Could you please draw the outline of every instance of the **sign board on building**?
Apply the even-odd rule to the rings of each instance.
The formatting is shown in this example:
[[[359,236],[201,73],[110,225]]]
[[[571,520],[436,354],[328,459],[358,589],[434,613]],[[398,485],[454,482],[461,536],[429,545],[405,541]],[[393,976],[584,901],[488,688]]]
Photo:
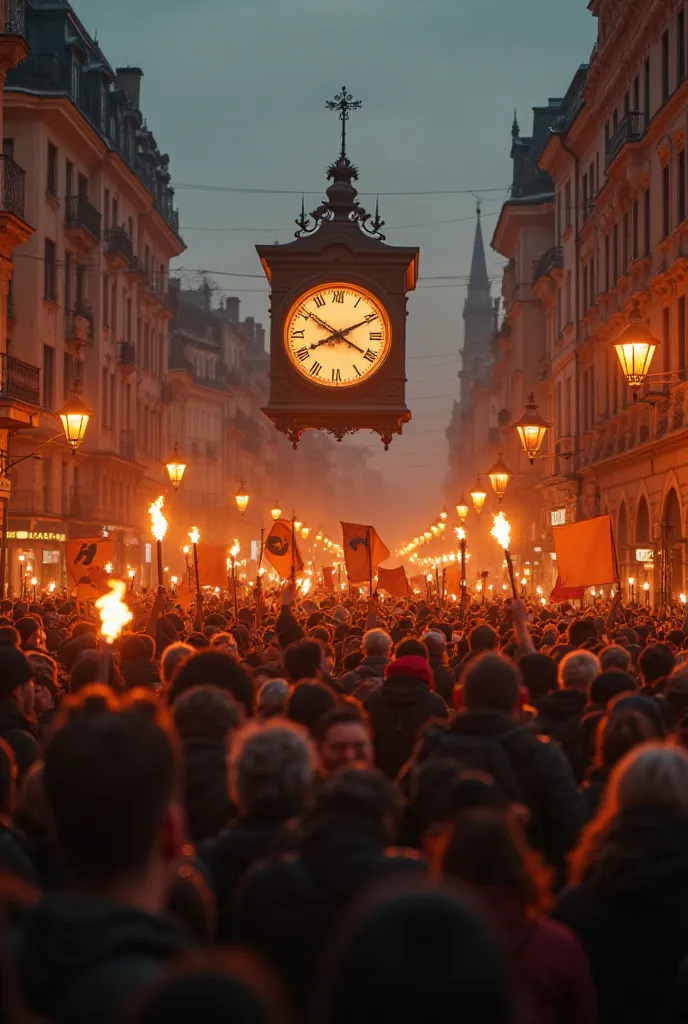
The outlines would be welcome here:
[[[10,479],[6,477],[0,476],[0,498],[9,498],[11,489],[11,483]]]
[[[654,558],[654,549],[640,549],[640,548],[635,551],[636,561],[644,563],[648,562],[652,563]]]
[[[566,511],[565,507],[560,509],[552,510],[550,513],[550,518],[551,526],[561,526],[566,525]]]
[[[33,531],[17,530],[15,531],[8,531],[7,538],[10,539],[34,541],[50,541],[65,542],[67,538],[66,534],[49,531]]]

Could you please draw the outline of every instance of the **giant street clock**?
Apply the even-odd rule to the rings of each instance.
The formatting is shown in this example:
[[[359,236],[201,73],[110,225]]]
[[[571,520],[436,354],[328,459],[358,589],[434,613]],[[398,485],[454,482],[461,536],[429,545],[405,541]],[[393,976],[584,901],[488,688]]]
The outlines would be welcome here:
[[[296,241],[288,244],[256,247],[271,286],[270,395],[264,414],[297,445],[305,429],[330,430],[338,439],[360,429],[377,431],[386,447],[411,416],[405,401],[406,295],[417,283],[419,249],[386,245],[379,216],[370,217],[357,201],[357,171],[346,155],[346,124],[350,110],[359,106],[344,89],[328,107],[338,110],[342,123],[342,146],[339,158],[328,170],[327,200],[308,218],[302,206]]]

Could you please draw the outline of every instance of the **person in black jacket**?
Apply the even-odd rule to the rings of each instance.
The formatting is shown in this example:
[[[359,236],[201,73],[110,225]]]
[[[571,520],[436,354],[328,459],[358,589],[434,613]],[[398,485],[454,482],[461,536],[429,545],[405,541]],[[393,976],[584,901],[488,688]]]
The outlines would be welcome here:
[[[599,659],[589,650],[572,651],[564,657],[559,666],[559,688],[534,701],[538,714],[532,725],[538,733],[551,737],[559,743],[567,756],[577,782],[582,782],[589,764],[589,750],[581,723],[587,703],[587,692],[592,682],[600,673]]]
[[[256,861],[282,849],[286,823],[301,812],[314,773],[313,754],[304,729],[283,719],[271,719],[264,724],[250,723],[234,734],[230,757],[230,768],[233,798],[238,810],[238,817],[221,831],[218,836],[199,845],[198,854],[209,872],[217,901],[218,939],[224,943],[231,942],[235,934],[234,898],[237,886],[245,871]]]
[[[304,821],[303,836],[298,855],[268,860],[247,875],[238,893],[237,918],[237,938],[240,943],[260,953],[285,981],[297,1007],[302,1007],[313,985],[318,983],[323,948],[352,901],[371,885],[397,875],[426,873],[424,862],[411,851],[387,849],[396,836],[397,794],[392,784],[375,770],[347,769],[326,779],[317,791],[314,808]]]
[[[449,706],[452,706],[453,691],[455,683],[455,677],[449,666],[447,658],[447,642],[443,633],[438,629],[433,629],[423,635],[423,640],[428,650],[428,658],[435,682],[435,688]]]
[[[367,631],[363,636],[362,649],[364,656],[355,669],[341,677],[338,681],[345,693],[352,694],[363,681],[380,681],[384,680],[385,669],[390,659],[390,655],[393,642],[391,636],[383,630],[375,628]]]
[[[389,663],[385,670],[385,680],[382,687],[370,694],[365,705],[370,718],[374,736],[376,760],[378,766],[388,778],[395,779],[412,754],[421,729],[432,718],[446,718],[448,714],[447,705],[441,696],[434,692],[434,678],[427,658],[418,653],[404,655]],[[422,651],[425,646],[413,641]],[[409,645],[412,641],[403,641]]]
[[[649,742],[632,750],[613,770],[604,803],[586,831],[572,859],[572,887],[560,896],[554,916],[575,932],[588,955],[599,999],[600,1024],[643,1024],[667,1020],[678,968],[688,953],[688,753],[682,749]]]
[[[24,652],[11,645],[1,645],[0,650],[0,737],[6,740],[14,754],[19,772],[23,776],[38,757],[38,725],[34,715],[34,670]]]
[[[25,1002],[32,1014],[63,1024],[109,1023],[118,1019],[124,1004],[157,975],[162,966],[189,944],[161,915],[183,842],[183,814],[175,799],[177,760],[174,740],[153,699],[125,698],[121,703],[107,687],[91,687],[68,701],[64,717],[47,746],[43,777],[45,794],[59,850],[75,888],[46,896],[20,920],[11,943]]]
[[[565,755],[556,744],[539,739],[528,724],[518,720],[517,709],[521,696],[521,677],[518,668],[506,658],[496,653],[486,653],[476,658],[467,669],[464,677],[463,696],[465,711],[457,713],[446,725],[441,723],[427,730],[417,753],[418,763],[435,756],[449,758],[468,768],[480,770],[492,775],[509,800],[523,803],[530,812],[528,833],[531,844],[543,853],[548,862],[562,871],[566,855],[575,844],[585,821],[584,805]]]

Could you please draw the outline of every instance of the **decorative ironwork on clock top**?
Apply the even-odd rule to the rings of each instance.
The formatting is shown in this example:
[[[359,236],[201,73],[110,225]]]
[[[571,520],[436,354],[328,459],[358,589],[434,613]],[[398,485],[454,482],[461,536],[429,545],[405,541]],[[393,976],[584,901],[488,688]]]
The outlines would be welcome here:
[[[323,221],[346,221],[357,223],[366,234],[381,241],[385,241],[385,235],[380,232],[385,223],[379,216],[379,200],[376,201],[375,215],[369,214],[357,200],[358,191],[352,183],[358,179],[358,168],[350,161],[346,152],[346,126],[351,112],[362,108],[362,101],[354,99],[344,85],[340,92],[335,95],[334,99],[326,102],[327,110],[337,111],[341,124],[341,145],[339,157],[327,169],[327,178],[333,182],[326,190],[327,199],[310,214],[306,214],[304,197],[302,197],[301,212],[295,222],[299,231],[295,232],[296,238],[315,233]]]

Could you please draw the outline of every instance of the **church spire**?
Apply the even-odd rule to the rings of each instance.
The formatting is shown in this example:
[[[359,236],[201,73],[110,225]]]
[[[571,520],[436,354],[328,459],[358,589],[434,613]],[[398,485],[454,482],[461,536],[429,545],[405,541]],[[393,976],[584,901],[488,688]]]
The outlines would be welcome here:
[[[481,219],[481,202],[477,200],[477,220],[474,240],[470,275],[468,287],[468,300],[475,299],[485,296],[489,299],[490,285],[487,269]]]

